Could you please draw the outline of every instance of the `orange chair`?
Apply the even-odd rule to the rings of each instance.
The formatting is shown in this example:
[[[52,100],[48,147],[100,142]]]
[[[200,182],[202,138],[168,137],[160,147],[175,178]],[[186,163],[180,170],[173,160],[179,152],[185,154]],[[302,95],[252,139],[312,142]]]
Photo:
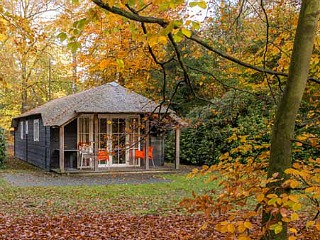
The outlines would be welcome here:
[[[145,149],[141,150],[135,150],[135,159],[145,159]],[[151,159],[154,169],[155,167],[155,166],[153,158],[153,148],[154,147],[150,146],[148,152],[148,156],[150,161]]]
[[[99,150],[98,153],[98,161],[100,165],[103,160],[105,163],[105,167],[107,167],[108,166],[109,168],[109,155],[107,151]]]

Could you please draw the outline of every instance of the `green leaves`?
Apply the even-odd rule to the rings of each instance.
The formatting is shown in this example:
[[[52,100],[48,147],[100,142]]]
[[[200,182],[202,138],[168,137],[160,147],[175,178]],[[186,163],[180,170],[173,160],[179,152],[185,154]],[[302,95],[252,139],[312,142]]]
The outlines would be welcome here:
[[[69,43],[68,43],[67,47],[71,50],[72,53],[74,53],[81,47],[81,43],[74,41]]]
[[[66,33],[64,32],[62,32],[58,34],[57,37],[57,39],[58,37],[61,42],[65,41],[68,37]]]
[[[207,8],[207,4],[206,1],[202,1],[198,2],[190,2],[189,5],[191,7],[199,7],[203,9],[206,9]]]

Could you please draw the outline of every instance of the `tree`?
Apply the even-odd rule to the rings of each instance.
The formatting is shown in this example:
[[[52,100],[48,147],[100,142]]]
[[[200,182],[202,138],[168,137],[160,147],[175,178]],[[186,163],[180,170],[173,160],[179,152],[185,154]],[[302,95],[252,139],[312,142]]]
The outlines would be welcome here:
[[[54,18],[61,10],[62,6],[60,2],[51,0],[27,1],[22,0],[16,1],[4,0],[0,8],[0,55],[3,60],[0,64],[0,70],[1,88],[0,92],[1,98],[0,103],[1,107],[0,112],[1,118],[0,125],[8,130],[12,117],[31,108],[33,108],[53,98],[63,96],[70,92],[70,73],[71,65],[70,57],[66,56],[63,44],[59,45],[55,38],[57,25]]]
[[[271,153],[268,170],[268,177],[271,178],[274,174],[278,173],[277,178],[280,180],[270,184],[272,187],[270,191],[279,195],[287,191],[282,186],[287,177],[284,171],[292,166],[291,158],[292,152],[292,139],[294,139],[295,124],[296,118],[301,102],[306,86],[309,70],[315,35],[316,29],[317,31],[320,12],[320,2],[316,0],[306,0],[302,2],[292,55],[290,63],[289,74],[284,93],[279,104],[272,133],[271,144]],[[286,223],[283,222],[284,229],[280,234],[276,235],[273,231],[269,231],[269,238],[274,239],[286,239],[287,233]],[[270,220],[270,213],[264,215],[265,221]],[[276,222],[281,221],[281,214],[275,217]]]

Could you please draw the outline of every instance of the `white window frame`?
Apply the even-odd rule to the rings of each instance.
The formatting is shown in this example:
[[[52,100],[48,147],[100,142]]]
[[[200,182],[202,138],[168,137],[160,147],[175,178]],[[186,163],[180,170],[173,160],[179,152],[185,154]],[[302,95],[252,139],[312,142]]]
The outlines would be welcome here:
[[[20,123],[20,139],[24,140],[22,139],[24,139],[23,134],[24,136],[24,123],[22,120]]]
[[[28,125],[28,120],[26,120],[25,123],[25,134],[28,134],[29,130]]]
[[[34,119],[33,124],[33,125],[34,141],[37,142],[39,142],[39,131],[40,125],[39,127],[40,123],[39,125],[39,119]]]
[[[89,114],[83,114],[79,116],[77,120],[77,134],[78,144],[80,141],[80,118],[88,118],[89,120],[89,143],[93,142],[93,115]]]

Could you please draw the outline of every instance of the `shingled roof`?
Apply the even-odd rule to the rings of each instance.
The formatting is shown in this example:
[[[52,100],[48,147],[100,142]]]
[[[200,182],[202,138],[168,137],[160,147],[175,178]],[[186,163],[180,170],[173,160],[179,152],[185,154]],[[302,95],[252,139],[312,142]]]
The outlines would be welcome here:
[[[136,114],[149,113],[153,112],[158,106],[155,102],[143,96],[123,87],[115,82],[111,82],[85,91],[50,101],[43,105],[24,113],[16,118],[14,119],[41,114],[44,126],[60,126],[75,117],[80,113],[123,113],[127,114],[134,113]],[[167,109],[162,108],[163,114]]]

